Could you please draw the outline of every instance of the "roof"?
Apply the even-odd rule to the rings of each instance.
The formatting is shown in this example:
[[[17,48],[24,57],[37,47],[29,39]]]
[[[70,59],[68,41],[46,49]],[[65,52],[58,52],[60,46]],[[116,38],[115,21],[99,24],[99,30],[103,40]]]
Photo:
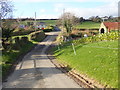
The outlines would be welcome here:
[[[119,27],[120,29],[120,22],[103,22],[103,23],[108,29],[113,30],[118,30]]]

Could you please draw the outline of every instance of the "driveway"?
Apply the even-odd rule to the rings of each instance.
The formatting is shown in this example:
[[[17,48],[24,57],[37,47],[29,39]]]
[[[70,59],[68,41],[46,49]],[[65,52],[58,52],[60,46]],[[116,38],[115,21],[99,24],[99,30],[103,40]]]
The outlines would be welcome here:
[[[80,87],[77,83],[54,66],[54,65],[49,59],[45,53],[48,47],[52,44],[59,32],[58,31],[56,32],[51,32],[47,33],[48,35],[45,39],[36,46],[32,51],[25,55],[21,62],[18,64],[14,72],[8,77],[7,82],[4,82],[3,84],[3,88],[80,88]]]

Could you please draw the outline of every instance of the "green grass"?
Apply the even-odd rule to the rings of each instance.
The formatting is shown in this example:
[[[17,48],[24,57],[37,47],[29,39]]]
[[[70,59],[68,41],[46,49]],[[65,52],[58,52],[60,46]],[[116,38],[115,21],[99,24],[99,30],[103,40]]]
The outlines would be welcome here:
[[[100,24],[102,23],[98,23],[90,21],[85,21],[87,22],[83,22],[83,23],[76,26],[75,27],[75,28],[82,29],[99,29],[100,28]]]
[[[40,22],[44,22],[49,25],[56,25],[57,20],[40,20]]]
[[[44,22],[48,25],[56,25],[56,21],[58,20],[40,20],[36,22]],[[27,22],[33,22],[35,21],[31,21],[27,20],[28,21],[21,21],[21,24],[27,24]]]
[[[115,48],[118,48],[118,42],[117,40],[115,41],[108,41],[106,42],[104,41],[96,43],[82,44],[76,45],[75,47],[77,55],[74,55],[74,53],[72,47],[73,46],[62,46],[60,51],[57,50],[57,47],[55,52],[56,53],[54,53],[57,58],[59,62],[64,63],[70,65],[71,68],[74,68],[81,73],[87,75],[87,76],[96,80],[102,84],[104,85],[108,85],[108,87],[117,88],[118,86],[118,49]]]

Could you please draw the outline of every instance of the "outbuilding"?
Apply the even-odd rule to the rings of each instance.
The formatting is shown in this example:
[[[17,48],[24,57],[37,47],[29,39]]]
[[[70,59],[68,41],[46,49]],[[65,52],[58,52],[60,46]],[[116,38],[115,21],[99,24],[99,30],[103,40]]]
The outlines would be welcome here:
[[[118,29],[120,26],[120,22],[102,22],[99,30],[99,33],[107,33],[111,31],[112,30],[118,30]]]

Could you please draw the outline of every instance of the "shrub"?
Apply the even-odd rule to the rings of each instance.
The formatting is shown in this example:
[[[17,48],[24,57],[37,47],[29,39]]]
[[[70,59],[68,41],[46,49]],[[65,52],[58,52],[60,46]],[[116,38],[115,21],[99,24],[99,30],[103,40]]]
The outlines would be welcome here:
[[[78,44],[83,43],[89,43],[93,42],[106,41],[114,40],[118,40],[118,39],[120,36],[119,37],[118,32],[111,32],[113,33],[108,33],[96,35],[97,36],[87,37],[88,38],[84,37],[77,40],[69,41],[71,42],[66,42],[62,43],[65,45],[65,44],[69,45],[67,44],[69,43],[70,46],[70,43]]]
[[[47,32],[51,32],[53,30],[51,29],[45,29],[42,31]]]

